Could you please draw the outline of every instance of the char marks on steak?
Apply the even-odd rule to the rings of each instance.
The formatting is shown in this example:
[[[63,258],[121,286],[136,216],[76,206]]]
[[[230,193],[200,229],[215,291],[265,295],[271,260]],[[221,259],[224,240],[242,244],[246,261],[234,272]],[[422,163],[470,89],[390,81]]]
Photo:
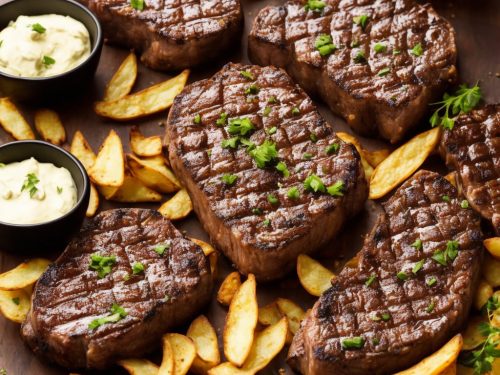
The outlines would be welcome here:
[[[457,170],[460,183],[464,194],[472,207],[486,219],[492,222],[493,227],[497,234],[500,235],[500,104],[489,105],[462,115],[456,120],[452,130],[445,130],[441,140],[440,151],[450,168]]]
[[[293,367],[304,374],[367,375],[388,374],[409,367],[442,346],[465,322],[480,272],[479,268],[482,256],[482,236],[479,217],[473,210],[461,208],[461,200],[455,188],[444,178],[433,172],[419,171],[401,186],[383,206],[383,210],[360,252],[358,267],[344,269],[332,282],[332,287],[322,295],[302,324],[290,348],[289,361]],[[354,337],[361,337],[364,342],[361,348],[343,349],[342,344]],[[446,258],[442,252],[449,248]],[[446,194],[450,199],[442,200]]]
[[[107,40],[112,43],[135,49],[142,54],[141,61],[150,68],[161,70],[174,70],[192,67],[209,61],[218,57],[233,44],[238,43],[243,21],[240,0],[169,0],[145,1],[144,10],[137,10],[133,9],[129,0],[79,0],[90,8],[97,16],[101,22]]]
[[[358,1],[322,0],[327,5],[320,11],[306,10],[304,1],[289,1],[281,6],[269,6],[261,10],[255,19],[249,39],[249,54],[252,62],[262,65],[273,65],[286,68],[289,73],[308,93],[318,95],[328,104],[332,111],[344,117],[350,126],[359,133],[365,135],[379,134],[393,143],[400,141],[410,129],[418,123],[428,111],[428,104],[439,98],[448,82],[456,80],[456,48],[454,31],[449,23],[438,15],[430,5],[419,5],[413,0],[370,0]],[[321,56],[315,46],[316,38],[322,34],[331,35],[335,50],[327,56]],[[355,18],[367,15],[367,19]]]
[[[154,210],[136,209],[118,209],[103,212],[90,221],[69,245],[61,256],[50,266],[37,283],[34,291],[31,310],[22,327],[22,337],[36,354],[67,368],[103,368],[113,365],[117,359],[139,356],[152,349],[166,331],[192,318],[208,301],[211,294],[212,282],[209,265],[200,247],[186,238],[167,220]],[[89,269],[90,257],[94,253],[116,257],[116,263],[109,274],[100,278],[95,270]],[[110,309],[115,303],[125,309],[127,316],[115,323],[104,324],[93,330],[88,327],[93,320],[110,315]],[[134,275],[131,268],[136,263],[143,263],[144,271]],[[161,255],[154,248],[162,244],[165,252]]]
[[[342,142],[320,115],[310,99],[301,88],[297,86],[283,70],[273,67],[246,66],[229,64],[211,78],[188,85],[176,98],[169,114],[167,129],[171,165],[189,192],[199,219],[213,241],[243,274],[253,273],[259,280],[270,280],[282,276],[293,268],[299,253],[311,253],[330,240],[339,230],[344,222],[363,207],[368,192],[358,153],[352,145]],[[341,180],[345,186],[341,196],[331,196],[326,192],[305,192],[304,181],[311,173],[319,177],[326,188]],[[263,168],[258,167],[248,150],[261,150],[264,143],[275,145],[278,156]],[[231,124],[240,119],[251,122],[254,130],[234,141],[235,134],[228,134]],[[278,171],[278,162],[285,163],[287,171]],[[227,144],[233,138],[234,148]]]

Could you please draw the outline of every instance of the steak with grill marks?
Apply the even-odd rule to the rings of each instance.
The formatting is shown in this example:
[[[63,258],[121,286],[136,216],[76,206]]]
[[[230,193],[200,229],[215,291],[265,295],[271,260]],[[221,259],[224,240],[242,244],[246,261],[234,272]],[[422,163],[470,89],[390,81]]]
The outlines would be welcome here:
[[[479,268],[482,256],[482,236],[479,217],[472,209],[463,209],[455,188],[444,178],[433,172],[419,171],[401,186],[383,206],[383,211],[359,254],[359,262],[356,267],[343,269],[337,278],[332,281],[332,287],[324,292],[302,324],[291,345],[288,360],[293,367],[304,374],[367,375],[388,374],[409,367],[439,348],[461,328],[467,317],[480,272]],[[442,200],[446,194],[450,199]]]
[[[106,37],[109,42],[137,50],[142,54],[141,61],[150,68],[161,70],[176,70],[195,66],[219,57],[226,50],[231,46],[239,41],[243,21],[240,0],[167,0],[145,1],[143,11],[132,8],[130,0],[79,0],[94,12],[101,22]]]
[[[459,183],[461,184],[463,193],[469,201],[470,205],[486,219],[491,222],[496,233],[500,236],[500,104],[489,105],[462,115],[456,121],[452,130],[445,130],[441,140],[440,151],[450,168],[457,170]]]
[[[358,153],[352,145],[342,142],[320,115],[310,99],[290,78],[283,70],[273,67],[246,66],[229,64],[211,78],[196,82],[188,86],[177,96],[169,113],[167,129],[171,165],[191,196],[197,216],[213,241],[243,274],[253,273],[260,280],[276,279],[293,269],[298,254],[313,252],[330,240],[339,230],[344,222],[363,207],[368,192]],[[330,194],[325,189],[337,183],[344,186],[335,194],[333,187]],[[308,191],[304,184],[306,178],[313,176]]]
[[[138,357],[155,347],[163,333],[191,318],[209,301],[212,285],[209,265],[200,247],[186,238],[167,220],[154,210],[136,209],[118,209],[103,212],[90,221],[38,281],[34,290],[31,309],[21,331],[24,340],[36,354],[67,368],[93,368],[100,369],[113,365],[119,358]],[[116,264],[112,265],[109,274],[98,274],[97,270],[89,269],[90,257],[95,253],[105,256],[116,256]],[[95,329],[90,328],[89,324],[96,319],[108,316],[114,303],[120,306],[126,311],[126,316],[114,323],[103,324]],[[133,273],[133,266],[141,262],[145,271]]]
[[[261,10],[255,19],[249,38],[249,56],[254,63],[284,67],[289,73],[308,93],[318,95],[328,104],[332,111],[344,117],[350,126],[359,133],[365,135],[378,134],[393,143],[400,141],[428,112],[428,104],[440,98],[447,83],[456,79],[456,48],[454,31],[449,23],[437,14],[430,5],[419,5],[413,0],[370,0],[356,1],[325,0],[317,2],[326,6],[322,9],[307,9],[305,1],[293,0],[279,6],[269,6]],[[324,34],[322,46],[323,57],[316,47],[317,38]]]

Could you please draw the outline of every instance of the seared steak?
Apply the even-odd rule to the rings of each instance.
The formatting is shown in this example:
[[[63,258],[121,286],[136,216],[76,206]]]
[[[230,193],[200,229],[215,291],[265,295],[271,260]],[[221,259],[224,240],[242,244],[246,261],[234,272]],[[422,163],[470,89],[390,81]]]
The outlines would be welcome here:
[[[332,282],[332,287],[325,292],[315,304],[309,316],[303,321],[290,349],[289,362],[296,369],[304,374],[366,375],[387,374],[409,367],[442,346],[462,325],[467,317],[478,277],[482,253],[482,237],[479,217],[472,209],[463,209],[455,188],[444,178],[432,172],[420,171],[402,185],[383,206],[383,211],[359,254],[358,267],[344,269]]]
[[[152,349],[166,331],[192,317],[210,298],[212,284],[209,265],[200,247],[187,239],[156,211],[140,209],[117,209],[101,213],[88,223],[57,260],[42,276],[36,285],[33,296],[31,310],[22,327],[22,337],[35,353],[62,366],[70,368],[103,368],[113,365],[116,360],[126,357],[137,357]],[[89,267],[92,254],[115,257],[115,263],[111,262],[110,268]],[[100,318],[111,319],[109,323],[96,324]],[[117,307],[123,309],[122,313],[110,318],[116,311]]]
[[[472,207],[486,219],[492,222],[494,230],[500,236],[500,104],[486,106],[462,115],[457,119],[453,129],[444,131],[440,147],[440,151],[449,167],[457,170],[460,183],[464,194]]]
[[[418,124],[427,111],[427,105],[440,97],[448,81],[454,81],[456,77],[456,48],[454,31],[449,23],[438,15],[430,5],[419,5],[413,0],[374,0],[358,1],[323,0],[316,3],[327,5],[320,9],[307,7],[305,1],[289,1],[281,6],[270,6],[262,9],[255,19],[249,39],[249,53],[252,61],[261,65],[273,65],[286,68],[289,73],[308,93],[318,95],[328,104],[332,111],[344,117],[354,130],[365,135],[379,134],[393,143],[400,141],[411,128]]]
[[[137,10],[131,7],[131,0],[79,0],[92,10],[100,20],[106,37],[109,42],[137,50],[142,54],[141,61],[151,68],[161,70],[174,70],[191,67],[201,64],[218,57],[234,43],[238,43],[243,21],[240,0],[201,0],[181,1],[167,0],[145,1],[144,10]]]
[[[293,268],[298,254],[313,252],[332,238],[347,219],[355,214],[364,206],[367,190],[359,155],[353,146],[341,141],[321,116],[306,93],[293,83],[285,72],[277,68],[228,64],[211,78],[193,83],[177,96],[169,113],[167,132],[171,165],[193,199],[194,208],[201,222],[213,241],[243,274],[254,273],[259,280],[277,279]]]

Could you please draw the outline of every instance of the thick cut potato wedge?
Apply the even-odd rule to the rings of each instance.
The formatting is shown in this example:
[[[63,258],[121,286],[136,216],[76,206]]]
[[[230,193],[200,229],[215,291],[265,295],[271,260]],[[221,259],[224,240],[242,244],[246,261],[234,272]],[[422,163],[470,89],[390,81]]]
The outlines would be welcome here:
[[[489,238],[483,241],[483,243],[486,248],[492,256],[499,260],[500,260],[500,237],[492,237],[494,238]]]
[[[0,290],[0,313],[6,318],[14,322],[18,323],[22,323],[25,319],[28,313],[31,306],[30,302],[31,298],[30,294],[24,289],[20,289],[16,290]]]
[[[140,180],[133,176],[126,173],[123,185],[118,188],[114,190],[109,190],[106,195],[112,194],[105,199],[117,202],[128,203],[153,202],[159,202],[163,199],[162,195],[144,185]]]
[[[208,371],[208,375],[254,375],[254,373],[250,371],[245,371],[240,369],[231,363],[229,362],[225,362],[213,368]]]
[[[259,307],[258,320],[259,324],[266,326],[272,325],[277,323],[283,316],[278,308],[276,303],[273,302],[263,307]]]
[[[484,261],[482,271],[484,279],[494,288],[495,288],[500,286],[500,260],[495,259],[487,254]]]
[[[164,217],[170,220],[178,220],[183,219],[189,215],[193,208],[192,202],[186,190],[185,189],[181,189],[170,199],[164,203],[162,205],[158,210]]]
[[[13,269],[4,273],[0,274],[0,290],[18,290],[34,284],[45,271],[52,261],[41,258],[36,258],[24,263],[22,263]]]
[[[457,371],[457,362],[455,361],[450,365],[443,371],[438,375],[456,375]]]
[[[420,167],[435,148],[440,138],[440,128],[437,127],[423,133],[419,134],[404,144],[394,151],[383,161],[374,170],[370,180],[369,195],[369,199],[377,199],[382,197],[405,181],[409,177]]]
[[[203,374],[207,373],[209,369],[217,366],[220,362],[220,355],[216,331],[205,316],[201,315],[192,322],[186,334],[193,342],[195,346],[197,355],[192,364],[191,371],[199,374]]]
[[[335,277],[334,273],[329,270],[316,261],[305,254],[298,255],[297,264],[297,272],[299,280],[301,284],[307,292],[314,296],[318,297],[326,290],[331,287],[331,281],[333,277]]]
[[[35,135],[32,129],[28,123],[14,104],[9,100],[11,99],[4,97],[6,98],[0,98],[0,126],[16,140],[28,140],[35,139]]]
[[[127,156],[128,165],[133,175],[142,181],[148,187],[162,193],[172,193],[178,191],[180,188],[180,183],[173,173],[166,166],[162,156],[155,157],[147,159],[141,159],[129,153]]]
[[[246,360],[251,349],[254,338],[254,332],[257,324],[258,314],[258,308],[256,296],[256,282],[253,274],[249,274],[248,278],[241,286],[236,293],[231,302],[227,316],[223,334],[223,341],[224,353],[227,359],[233,364],[240,367]]]
[[[197,239],[191,238],[190,239],[191,241],[195,243],[202,248],[202,252],[203,251],[205,256],[209,256],[211,254],[215,252],[215,249],[209,244],[203,241]]]
[[[88,172],[93,182],[100,186],[115,187],[120,187],[124,183],[125,175],[125,166],[123,149],[121,140],[117,133],[113,130],[111,130],[100,149],[95,162]]]
[[[80,131],[76,131],[73,138],[70,149],[70,153],[77,157],[82,164],[88,172],[94,164],[96,160],[96,155],[83,135]]]
[[[174,368],[174,375],[185,375],[189,370],[196,356],[196,350],[195,346],[193,342],[189,337],[176,333],[169,333],[163,336],[170,343],[172,350],[173,354]]]
[[[276,301],[279,310],[283,315],[287,317],[288,321],[289,329],[294,336],[300,327],[300,323],[304,318],[306,313],[303,309],[292,301],[287,299],[282,298],[278,298]]]
[[[148,360],[144,359],[124,359],[126,360],[121,360],[117,362],[121,367],[125,368],[130,375],[158,375],[159,367],[153,363]]]
[[[493,294],[493,289],[491,285],[487,282],[485,280],[481,280],[477,288],[476,292],[474,296],[474,306],[477,310],[481,310],[488,300]]]
[[[91,183],[90,190],[90,195],[89,204],[86,213],[86,217],[92,217],[96,214],[99,207],[100,201],[99,194],[94,184]]]
[[[39,133],[43,140],[51,143],[57,145],[63,144],[66,140],[66,132],[58,114],[52,110],[46,109],[41,109],[36,111],[34,117],[35,127],[38,133]]]
[[[98,115],[116,120],[129,120],[142,117],[168,109],[172,104],[174,99],[183,89],[187,81],[189,74],[189,70],[185,70],[177,76],[141,91],[116,100],[97,102],[94,107],[95,111]]]
[[[241,279],[240,275],[236,270],[227,276],[222,283],[218,291],[217,296],[217,301],[225,306],[229,306],[233,298],[241,285]]]
[[[141,133],[138,127],[133,127],[130,132],[130,144],[132,152],[136,155],[140,157],[150,157],[160,155],[162,154],[162,141],[160,136],[156,136],[146,137]]]
[[[463,344],[462,336],[459,334],[454,337],[440,349],[436,352],[418,363],[409,369],[399,372],[395,375],[439,375],[451,365],[455,363]]]
[[[165,335],[162,338],[162,342],[163,354],[162,361],[157,375],[174,375],[174,356],[173,349],[169,341]]]
[[[124,60],[107,85],[105,89],[103,101],[110,101],[120,99],[124,97],[130,93],[137,78],[137,59],[135,53],[131,52]]]
[[[367,160],[366,160],[363,148],[362,148],[361,144],[358,139],[350,134],[342,132],[339,132],[335,134],[342,140],[347,143],[353,144],[357,150],[360,155],[361,161],[365,174],[366,179],[369,181],[373,172],[373,168]]]
[[[389,156],[390,152],[390,150],[386,149],[381,149],[373,151],[370,151],[363,149],[363,152],[364,156],[369,164],[374,168],[375,168],[384,160]]]

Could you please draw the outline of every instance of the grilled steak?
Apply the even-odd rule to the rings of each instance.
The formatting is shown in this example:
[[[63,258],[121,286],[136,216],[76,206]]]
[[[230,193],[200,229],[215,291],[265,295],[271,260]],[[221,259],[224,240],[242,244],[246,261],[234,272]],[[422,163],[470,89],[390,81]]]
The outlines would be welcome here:
[[[455,188],[445,179],[432,172],[420,171],[402,185],[383,206],[383,211],[359,254],[359,262],[357,268],[345,268],[315,304],[309,316],[303,321],[290,349],[289,361],[293,367],[304,374],[368,375],[392,373],[410,366],[439,348],[460,328],[466,319],[477,280],[482,253],[482,237],[479,217],[472,209],[463,209]]]
[[[209,265],[200,247],[187,239],[156,211],[140,209],[117,209],[101,213],[88,223],[57,260],[43,275],[38,282],[34,291],[31,310],[22,327],[22,337],[35,353],[62,366],[70,368],[103,368],[113,365],[118,358],[141,356],[158,342],[162,333],[192,317],[210,298],[212,284]],[[110,269],[89,266],[92,254],[115,257],[116,263],[110,265]],[[98,324],[100,318],[111,319],[110,323]],[[117,307],[123,309],[122,315],[116,312]],[[140,271],[139,263],[143,265],[144,271]]]
[[[457,170],[460,183],[464,194],[472,207],[486,219],[492,222],[497,235],[500,235],[500,104],[487,106],[460,116],[456,121],[453,129],[445,131],[441,141],[440,150],[448,166]]]
[[[353,146],[342,142],[320,115],[310,99],[283,70],[273,67],[244,66],[229,64],[211,78],[193,83],[177,96],[169,113],[167,132],[171,165],[190,193],[197,215],[214,242],[243,274],[253,273],[260,281],[278,278],[293,268],[298,254],[313,252],[332,238],[347,219],[355,214],[364,206],[367,190],[359,155]]]
[[[323,0],[318,3],[327,5],[322,9],[306,7],[304,1],[289,1],[281,6],[270,6],[262,9],[256,18],[249,39],[249,53],[252,61],[261,65],[273,65],[286,68],[289,73],[308,93],[318,95],[328,104],[332,111],[344,117],[354,130],[365,135],[379,134],[393,143],[400,141],[408,130],[418,124],[427,111],[427,105],[441,95],[448,81],[454,81],[456,77],[456,49],[454,31],[449,23],[438,15],[430,5],[419,5],[413,0],[375,0],[357,1]]]
[[[109,42],[137,50],[142,54],[141,61],[150,68],[161,70],[173,70],[191,67],[204,63],[219,56],[233,44],[238,42],[243,21],[240,0],[212,0],[178,1],[169,0],[145,1],[144,10],[133,9],[129,0],[79,0],[92,10],[100,20],[106,37]]]

